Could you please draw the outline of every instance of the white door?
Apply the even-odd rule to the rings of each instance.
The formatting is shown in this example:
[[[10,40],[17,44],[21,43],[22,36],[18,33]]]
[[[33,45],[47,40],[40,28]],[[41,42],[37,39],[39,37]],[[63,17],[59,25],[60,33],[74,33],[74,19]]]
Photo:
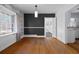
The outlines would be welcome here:
[[[45,17],[44,20],[45,21],[44,26],[44,34],[47,38],[47,36],[50,37],[56,37],[56,18],[50,17]]]

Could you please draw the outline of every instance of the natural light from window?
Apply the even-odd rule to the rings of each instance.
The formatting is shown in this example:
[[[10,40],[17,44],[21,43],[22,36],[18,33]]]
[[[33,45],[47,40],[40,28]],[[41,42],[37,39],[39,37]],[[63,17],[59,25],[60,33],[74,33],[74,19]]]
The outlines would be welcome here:
[[[11,32],[12,32],[12,22],[11,15],[6,14],[4,13],[0,13],[0,34]]]

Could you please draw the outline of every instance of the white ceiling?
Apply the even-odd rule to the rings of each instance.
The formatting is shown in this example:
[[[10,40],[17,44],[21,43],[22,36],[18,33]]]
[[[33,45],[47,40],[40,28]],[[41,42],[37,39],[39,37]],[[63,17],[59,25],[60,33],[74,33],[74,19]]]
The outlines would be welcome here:
[[[56,11],[60,9],[59,8],[65,5],[65,4],[38,4],[37,7],[38,5],[37,9],[38,7],[38,12],[41,13],[53,13],[58,12]],[[13,4],[12,6],[16,8],[17,9],[18,9],[24,13],[34,13],[35,9],[35,4]],[[67,5],[68,4],[66,4],[66,5]]]

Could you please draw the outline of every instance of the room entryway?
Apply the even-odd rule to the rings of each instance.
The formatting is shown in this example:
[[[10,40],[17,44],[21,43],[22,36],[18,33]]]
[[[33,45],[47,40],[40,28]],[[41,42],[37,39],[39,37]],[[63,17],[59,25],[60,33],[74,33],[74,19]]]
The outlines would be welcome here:
[[[45,17],[44,20],[44,33],[45,37],[56,37],[56,18],[52,17]]]

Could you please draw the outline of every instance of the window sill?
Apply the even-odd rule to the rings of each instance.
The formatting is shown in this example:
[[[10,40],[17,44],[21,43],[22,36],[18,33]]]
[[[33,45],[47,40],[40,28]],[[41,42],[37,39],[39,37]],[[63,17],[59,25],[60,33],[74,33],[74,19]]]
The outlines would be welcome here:
[[[12,32],[10,33],[0,34],[0,37],[7,36],[7,35],[16,34],[16,32]]]

